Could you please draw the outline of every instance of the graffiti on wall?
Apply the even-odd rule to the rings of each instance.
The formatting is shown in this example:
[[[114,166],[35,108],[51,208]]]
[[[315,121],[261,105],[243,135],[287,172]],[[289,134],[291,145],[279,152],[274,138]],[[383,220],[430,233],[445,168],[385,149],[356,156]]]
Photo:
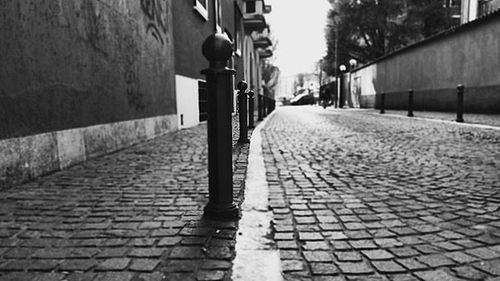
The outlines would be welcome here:
[[[139,82],[139,78],[137,74],[137,63],[139,52],[138,47],[134,37],[128,34],[124,34],[122,40],[122,53],[125,66],[124,78],[126,86],[126,93],[129,106],[134,107],[138,111],[142,111],[145,107],[143,99],[143,95],[140,91]]]
[[[168,19],[167,0],[141,0],[141,7],[147,19],[146,32],[151,34],[157,41],[164,45],[167,39],[166,35],[168,31],[167,26]]]

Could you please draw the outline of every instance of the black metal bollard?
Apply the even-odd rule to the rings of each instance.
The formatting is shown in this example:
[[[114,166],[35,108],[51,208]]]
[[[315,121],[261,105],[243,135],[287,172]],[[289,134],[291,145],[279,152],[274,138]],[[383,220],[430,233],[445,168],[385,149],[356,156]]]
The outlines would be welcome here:
[[[231,41],[225,35],[219,34],[213,34],[206,39],[202,46],[202,52],[205,57],[210,63],[209,68],[200,72],[206,76],[208,92],[208,158],[209,180],[209,201],[204,210],[204,215],[209,218],[218,219],[235,219],[239,217],[239,211],[233,200],[232,145],[232,94],[231,81],[232,77],[236,72],[232,69],[227,68],[227,63],[233,53]]]
[[[263,116],[266,117],[267,117],[268,113],[268,102],[269,104],[268,98],[267,96],[263,96]]]
[[[247,96],[246,89],[248,88],[248,84],[244,81],[242,81],[238,83],[237,87],[239,91],[238,93],[239,123],[239,129],[240,133],[239,136],[238,143],[249,143],[248,135],[247,118]]]
[[[413,96],[414,92],[413,89],[409,89],[411,90],[408,90],[408,117],[412,117],[414,116],[413,111]]]
[[[262,115],[264,119],[267,115],[267,97],[263,95],[262,98]]]
[[[380,114],[384,114],[385,112],[385,92],[382,92],[380,95]]]
[[[460,84],[457,87],[457,117],[456,122],[464,122],[463,116],[464,108],[464,89],[465,89],[464,85]]]
[[[258,121],[262,121],[263,119],[263,97],[262,95],[258,95]]]
[[[254,98],[255,94],[254,92],[250,90],[248,93],[249,99],[249,122],[248,128],[252,129],[255,128],[254,121]]]

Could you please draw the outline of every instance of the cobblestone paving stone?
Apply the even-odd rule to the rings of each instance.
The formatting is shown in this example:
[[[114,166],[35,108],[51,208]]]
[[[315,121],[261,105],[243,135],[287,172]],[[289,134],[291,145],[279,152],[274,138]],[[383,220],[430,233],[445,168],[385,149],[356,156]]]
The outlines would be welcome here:
[[[270,192],[269,201],[273,214],[274,237],[281,256],[285,280],[500,280],[500,134],[498,130],[481,129],[407,118],[397,118],[360,111],[325,110],[318,107],[280,107],[262,131],[264,155]]]
[[[168,134],[151,141],[114,153],[24,184],[0,191],[0,280],[85,281],[229,280],[232,261],[238,222],[219,222],[202,219],[203,207],[207,204],[208,188],[206,125],[196,127]],[[237,123],[233,122],[234,195],[238,203],[242,198],[242,190],[247,165],[248,145],[237,145],[238,131]]]

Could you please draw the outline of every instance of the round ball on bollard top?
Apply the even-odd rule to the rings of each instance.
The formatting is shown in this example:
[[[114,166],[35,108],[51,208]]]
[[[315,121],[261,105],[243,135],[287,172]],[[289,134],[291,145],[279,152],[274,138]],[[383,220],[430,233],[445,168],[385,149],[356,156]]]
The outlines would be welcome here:
[[[240,81],[237,86],[237,88],[238,90],[243,92],[244,91],[248,88],[248,83],[244,81]]]
[[[211,35],[206,39],[202,45],[202,53],[207,60],[211,62],[220,61],[226,62],[230,59],[233,53],[233,49],[232,44],[229,38],[224,34],[216,33]]]
[[[248,93],[249,98],[252,99],[253,98],[255,94],[254,91],[250,90]]]

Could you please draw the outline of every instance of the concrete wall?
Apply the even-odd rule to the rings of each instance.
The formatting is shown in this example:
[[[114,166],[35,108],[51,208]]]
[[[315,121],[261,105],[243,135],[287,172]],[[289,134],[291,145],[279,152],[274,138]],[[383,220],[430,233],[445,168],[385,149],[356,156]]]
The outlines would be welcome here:
[[[0,4],[0,104],[0,182],[15,178],[24,179],[54,170],[99,154],[106,153],[176,128],[176,104],[174,88],[174,62],[171,0],[74,0],[70,1],[52,0],[2,0]]]
[[[416,45],[389,56],[354,72],[353,76],[362,76],[361,93],[362,107],[373,107],[373,93],[387,92],[386,107],[405,109],[407,104],[407,92],[410,88],[415,90],[415,110],[440,110],[451,111],[455,110],[457,83],[466,85],[465,104],[465,110],[469,112],[490,112],[500,113],[500,15],[496,14],[479,22],[473,22],[450,33]]]

